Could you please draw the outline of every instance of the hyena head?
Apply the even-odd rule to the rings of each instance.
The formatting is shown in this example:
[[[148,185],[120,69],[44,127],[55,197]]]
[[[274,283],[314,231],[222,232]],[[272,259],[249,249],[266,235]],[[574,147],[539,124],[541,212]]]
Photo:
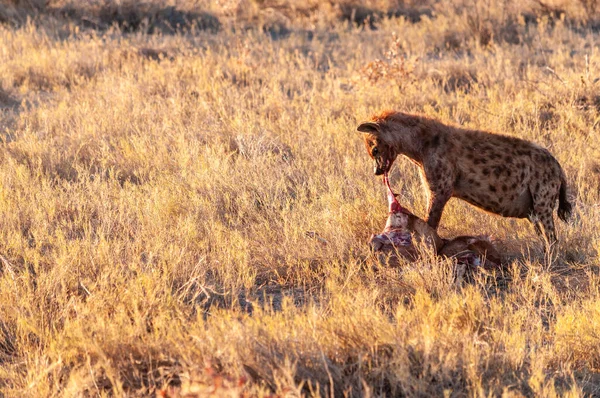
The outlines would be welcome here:
[[[375,162],[374,169],[374,175],[381,175],[389,171],[397,155],[397,151],[383,139],[381,127],[378,123],[372,122],[361,123],[357,128],[358,131],[364,133],[364,139],[366,148],[369,155]]]

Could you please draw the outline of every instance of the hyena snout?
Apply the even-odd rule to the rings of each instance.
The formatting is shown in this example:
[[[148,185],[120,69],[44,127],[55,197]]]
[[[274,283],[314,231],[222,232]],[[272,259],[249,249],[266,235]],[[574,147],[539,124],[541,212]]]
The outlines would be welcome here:
[[[381,155],[379,156],[374,157],[374,174],[378,176],[383,174],[389,172],[393,160],[390,160],[388,156]]]

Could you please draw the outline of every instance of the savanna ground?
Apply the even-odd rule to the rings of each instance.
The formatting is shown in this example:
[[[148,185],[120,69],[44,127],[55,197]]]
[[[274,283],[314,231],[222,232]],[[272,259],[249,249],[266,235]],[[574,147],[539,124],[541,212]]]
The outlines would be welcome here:
[[[138,4],[124,1],[5,0],[0,8],[0,395],[9,397],[78,396],[300,396],[507,396],[600,395],[600,80],[600,5],[592,0],[555,2],[433,1],[304,2],[291,0],[149,1]],[[422,113],[449,123],[527,138],[549,149],[565,168],[575,212],[568,225],[557,220],[560,243],[549,257],[528,222],[489,215],[455,199],[446,207],[440,231],[443,236],[489,234],[500,241],[513,260],[505,272],[479,274],[470,281],[456,279],[455,264],[425,254],[422,261],[399,269],[375,265],[366,245],[369,236],[382,230],[387,214],[385,191],[354,128],[371,114],[387,108]],[[426,201],[414,165],[399,159],[390,178],[403,203],[424,218]]]

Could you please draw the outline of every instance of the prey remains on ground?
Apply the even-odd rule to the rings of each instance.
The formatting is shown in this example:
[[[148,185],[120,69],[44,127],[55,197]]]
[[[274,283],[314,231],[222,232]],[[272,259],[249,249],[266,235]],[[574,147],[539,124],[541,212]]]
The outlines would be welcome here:
[[[503,258],[487,236],[461,236],[451,239],[444,239],[438,235],[437,231],[407,209],[401,206],[391,188],[387,172],[384,172],[383,180],[387,189],[387,193],[389,210],[385,228],[381,234],[372,235],[369,244],[371,249],[381,264],[401,265],[401,257],[410,261],[415,261],[419,259],[419,252],[414,243],[423,243],[437,255],[449,258],[455,258],[459,264],[464,266],[465,270],[474,271],[482,268],[493,269],[501,269]]]

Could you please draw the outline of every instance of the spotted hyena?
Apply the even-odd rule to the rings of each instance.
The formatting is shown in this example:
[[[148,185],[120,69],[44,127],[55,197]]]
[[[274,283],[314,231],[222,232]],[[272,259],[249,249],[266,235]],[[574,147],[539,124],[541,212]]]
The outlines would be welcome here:
[[[487,211],[507,217],[528,218],[534,225],[538,234],[542,234],[542,225],[547,241],[554,242],[556,238],[553,216],[553,210],[558,199],[558,216],[565,222],[570,215],[572,206],[567,200],[565,175],[558,161],[545,149],[535,144],[518,138],[446,125],[426,117],[396,112],[385,112],[373,117],[371,121],[360,124],[357,129],[364,134],[366,146],[370,156],[375,160],[375,175],[387,173],[398,155],[404,155],[420,167],[421,173],[430,190],[427,222],[434,230],[438,227],[444,206],[451,197],[458,197]]]

